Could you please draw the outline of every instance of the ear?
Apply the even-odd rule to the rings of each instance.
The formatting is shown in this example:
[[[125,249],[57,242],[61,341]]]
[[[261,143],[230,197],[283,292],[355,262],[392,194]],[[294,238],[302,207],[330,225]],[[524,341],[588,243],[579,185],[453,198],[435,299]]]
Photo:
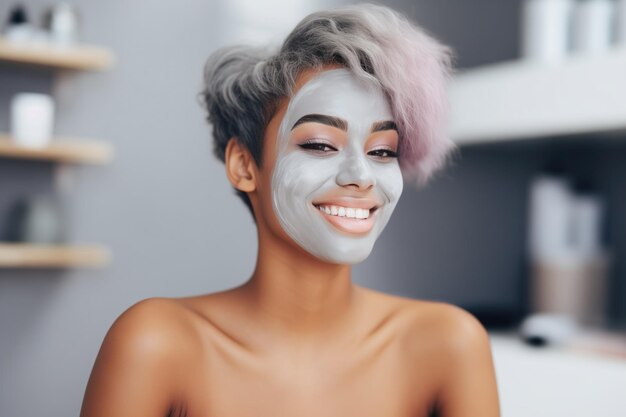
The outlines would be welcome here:
[[[253,192],[256,188],[256,166],[253,158],[249,151],[244,145],[240,144],[236,137],[234,137],[229,140],[225,150],[225,165],[227,177],[233,186],[237,189],[244,192]]]

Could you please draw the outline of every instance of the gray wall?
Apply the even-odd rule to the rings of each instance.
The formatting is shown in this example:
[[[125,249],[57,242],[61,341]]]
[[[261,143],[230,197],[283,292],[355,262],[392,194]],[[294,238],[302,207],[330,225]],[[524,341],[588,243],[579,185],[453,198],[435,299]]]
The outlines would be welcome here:
[[[457,68],[466,68],[501,61],[514,59],[518,57],[519,44],[519,30],[520,24],[519,11],[522,0],[473,0],[469,1],[459,0],[389,0],[384,3],[404,13],[421,26],[455,49],[457,53]]]
[[[221,164],[212,157],[208,131],[195,96],[200,87],[202,62],[212,50],[238,37],[237,24],[226,2],[187,1],[173,2],[77,0],[83,14],[85,41],[110,46],[119,61],[113,71],[101,73],[55,72],[15,66],[0,66],[0,131],[8,130],[8,100],[14,92],[26,89],[54,93],[58,103],[57,133],[101,138],[112,143],[117,152],[113,164],[103,167],[70,167],[74,186],[61,196],[71,222],[69,230],[71,242],[98,242],[110,247],[115,257],[111,266],[101,270],[39,271],[0,270],[0,415],[22,417],[37,415],[64,416],[78,414],[86,381],[104,334],[115,318],[132,303],[150,296],[180,296],[215,291],[241,284],[252,271],[256,248],[255,229],[249,216],[228,185]],[[468,306],[517,309],[522,307],[525,190],[529,177],[546,161],[545,149],[540,146],[464,149],[457,163],[421,192],[407,186],[396,213],[370,259],[355,269],[355,281],[380,290],[416,297],[442,299]],[[393,1],[388,2],[457,48],[459,66],[466,67],[517,57],[517,1],[468,0]],[[53,193],[53,165],[0,159],[0,219],[5,215],[11,202],[24,193]],[[29,0],[26,5],[38,18],[47,0]],[[5,16],[10,4],[0,3],[0,16]]]

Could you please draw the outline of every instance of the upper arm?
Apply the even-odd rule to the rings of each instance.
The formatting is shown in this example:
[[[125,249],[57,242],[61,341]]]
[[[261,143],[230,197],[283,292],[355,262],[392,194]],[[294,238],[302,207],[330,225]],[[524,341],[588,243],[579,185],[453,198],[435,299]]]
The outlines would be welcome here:
[[[500,415],[498,394],[495,373],[488,334],[482,325],[474,316],[459,308],[451,306],[447,306],[441,325],[441,335],[443,342],[443,367],[442,383],[437,404],[441,417],[463,417],[467,416],[496,417]]]
[[[180,341],[180,329],[171,318],[171,307],[166,300],[150,299],[136,304],[119,317],[108,332],[103,342],[94,365],[86,390],[80,417],[114,416],[118,417],[143,416],[165,416],[174,400],[178,349],[174,341]]]

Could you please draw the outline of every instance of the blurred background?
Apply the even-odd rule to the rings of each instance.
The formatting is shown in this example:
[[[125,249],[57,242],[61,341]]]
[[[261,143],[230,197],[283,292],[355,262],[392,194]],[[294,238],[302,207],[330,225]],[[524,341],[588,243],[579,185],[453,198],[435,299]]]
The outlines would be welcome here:
[[[0,44],[0,416],[77,416],[89,374],[103,337],[115,318],[136,301],[155,296],[175,297],[218,291],[242,284],[254,269],[257,239],[253,221],[227,182],[222,164],[212,156],[210,131],[198,100],[205,58],[218,47],[229,44],[279,42],[302,17],[315,10],[351,3],[338,0],[282,1],[73,1],[69,5],[40,0],[1,1],[0,10],[3,27]],[[626,80],[626,1],[603,0],[472,0],[393,0],[378,2],[398,10],[455,49],[457,72],[451,86],[451,134],[461,150],[448,168],[423,189],[408,183],[395,213],[369,259],[353,270],[356,284],[407,297],[445,301],[464,307],[480,318],[492,334],[504,416],[577,415],[618,416],[625,412],[626,403],[618,388],[626,386],[626,347],[619,337],[626,328]]]

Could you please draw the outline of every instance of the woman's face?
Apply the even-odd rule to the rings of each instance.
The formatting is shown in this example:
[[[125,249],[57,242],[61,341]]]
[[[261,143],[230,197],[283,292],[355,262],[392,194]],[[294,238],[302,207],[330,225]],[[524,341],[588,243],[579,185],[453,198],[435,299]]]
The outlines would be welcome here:
[[[284,232],[303,249],[315,256],[331,263],[352,264],[363,261],[370,253],[376,240],[385,226],[402,192],[403,181],[396,155],[398,147],[398,136],[387,99],[380,87],[359,80],[346,69],[340,68],[307,75],[285,108],[280,110],[266,131],[265,147],[269,155],[264,155],[264,170],[272,170],[269,179],[269,196],[259,188],[259,199],[271,198],[271,210]]]

